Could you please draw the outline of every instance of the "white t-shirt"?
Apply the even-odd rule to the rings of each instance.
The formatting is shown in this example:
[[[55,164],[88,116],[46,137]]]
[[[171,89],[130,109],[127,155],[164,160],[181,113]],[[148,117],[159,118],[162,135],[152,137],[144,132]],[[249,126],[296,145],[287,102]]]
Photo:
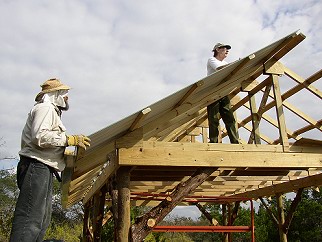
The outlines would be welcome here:
[[[208,59],[207,66],[207,75],[210,75],[216,71],[218,67],[228,64],[225,60],[221,61],[214,57],[212,57]]]

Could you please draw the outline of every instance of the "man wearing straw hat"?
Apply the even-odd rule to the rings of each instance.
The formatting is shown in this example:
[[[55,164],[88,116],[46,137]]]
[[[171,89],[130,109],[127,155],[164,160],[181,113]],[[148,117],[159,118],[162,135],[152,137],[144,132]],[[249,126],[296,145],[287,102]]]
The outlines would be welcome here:
[[[219,127],[219,121],[221,116],[225,124],[228,135],[231,143],[239,144],[239,138],[238,131],[236,128],[236,123],[235,118],[231,109],[230,97],[226,96],[209,105],[207,108],[209,127],[209,135],[210,143],[218,143]],[[214,53],[213,57],[209,58],[207,64],[207,75],[211,75],[211,74],[229,64],[224,60],[227,56],[231,47],[230,45],[219,43],[217,43],[212,50]]]
[[[59,178],[58,171],[63,171],[65,167],[64,158],[64,154],[66,146],[77,146],[86,149],[90,144],[90,139],[83,135],[66,135],[66,129],[61,120],[62,111],[66,111],[69,109],[68,98],[68,91],[70,87],[62,83],[57,79],[49,79],[41,85],[42,89],[35,99],[36,103],[29,113],[26,123],[22,132],[21,142],[20,159],[17,169],[17,183],[20,191],[15,210],[10,240],[12,242],[18,241],[23,242],[43,241],[44,236],[51,219],[53,173]]]

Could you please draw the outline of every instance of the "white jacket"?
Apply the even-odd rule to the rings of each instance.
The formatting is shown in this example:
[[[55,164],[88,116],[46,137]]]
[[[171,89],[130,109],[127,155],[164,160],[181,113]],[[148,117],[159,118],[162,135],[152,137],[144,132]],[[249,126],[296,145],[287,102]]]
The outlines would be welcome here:
[[[65,133],[66,129],[62,122],[60,117],[56,111],[57,107],[50,102],[45,102],[41,103],[37,103],[28,114],[28,118],[22,133],[20,155],[33,158],[60,171],[64,170],[65,166],[64,157],[64,153],[67,142]]]

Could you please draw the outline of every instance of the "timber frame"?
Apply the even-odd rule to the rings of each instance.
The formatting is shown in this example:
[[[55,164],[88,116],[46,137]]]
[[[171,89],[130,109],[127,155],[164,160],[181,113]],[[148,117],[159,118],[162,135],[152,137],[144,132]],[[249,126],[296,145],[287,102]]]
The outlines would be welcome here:
[[[235,208],[229,210],[228,216],[236,216],[240,201],[260,199],[270,212],[264,198],[274,196],[278,197],[279,217],[271,216],[280,228],[281,241],[287,241],[287,230],[303,189],[322,186],[322,140],[308,137],[308,131],[315,132],[321,137],[322,120],[311,117],[286,100],[291,97],[299,97],[299,93],[304,90],[321,104],[321,92],[311,84],[322,77],[322,69],[305,79],[282,64],[280,59],[305,39],[304,35],[297,31],[240,60],[231,63],[226,67],[131,115],[91,135],[91,147],[85,151],[77,150],[75,156],[66,156],[67,167],[63,173],[62,194],[62,203],[65,208],[81,201],[85,206],[84,222],[84,241],[100,241],[100,233],[102,225],[113,216],[115,224],[115,241],[142,241],[174,207],[194,204],[208,217],[202,206],[211,203],[223,203],[223,208],[235,203]],[[208,126],[206,106],[226,95],[230,95],[233,109],[237,114],[239,132],[245,132],[240,144],[208,143]],[[281,195],[293,191],[297,193],[292,209],[285,219]],[[131,224],[130,217],[130,206],[152,206],[151,210]],[[294,130],[287,126],[288,121],[285,109],[291,112],[303,125]],[[294,85],[283,93],[281,88],[281,78],[288,78]],[[224,128],[221,128],[222,140],[227,136]],[[240,117],[238,111],[245,110]],[[270,114],[273,108],[275,118]],[[233,225],[227,222],[223,225]],[[228,228],[222,232],[229,232]],[[269,130],[274,129],[275,133]]]

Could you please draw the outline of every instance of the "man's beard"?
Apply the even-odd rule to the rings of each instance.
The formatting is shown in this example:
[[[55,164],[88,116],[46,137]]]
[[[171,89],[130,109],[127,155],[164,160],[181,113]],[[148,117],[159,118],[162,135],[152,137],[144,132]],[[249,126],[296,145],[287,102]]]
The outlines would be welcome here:
[[[62,111],[67,111],[69,109],[69,105],[68,101],[65,101],[65,107],[58,106],[58,108]]]

